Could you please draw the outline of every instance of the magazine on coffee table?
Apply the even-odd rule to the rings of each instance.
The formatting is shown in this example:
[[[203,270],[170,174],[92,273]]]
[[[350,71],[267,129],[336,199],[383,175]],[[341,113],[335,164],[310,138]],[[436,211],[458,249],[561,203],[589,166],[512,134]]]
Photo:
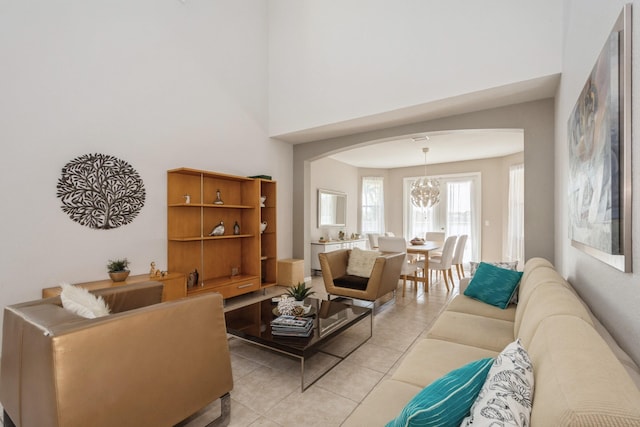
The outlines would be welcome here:
[[[283,315],[275,319],[271,323],[272,335],[281,336],[296,336],[307,337],[312,333],[313,327],[313,319],[301,317]]]

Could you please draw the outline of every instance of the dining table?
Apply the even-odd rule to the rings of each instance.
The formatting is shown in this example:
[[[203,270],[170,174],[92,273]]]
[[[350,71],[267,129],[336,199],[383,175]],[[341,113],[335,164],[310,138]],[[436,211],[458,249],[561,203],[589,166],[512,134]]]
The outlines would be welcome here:
[[[407,254],[414,254],[423,256],[423,260],[424,266],[423,265],[424,272],[422,277],[416,275],[410,277],[415,283],[419,282],[424,283],[424,289],[427,293],[429,289],[429,275],[428,273],[429,257],[430,252],[432,252],[442,248],[443,242],[433,241],[425,241],[420,244],[409,244],[407,247]]]

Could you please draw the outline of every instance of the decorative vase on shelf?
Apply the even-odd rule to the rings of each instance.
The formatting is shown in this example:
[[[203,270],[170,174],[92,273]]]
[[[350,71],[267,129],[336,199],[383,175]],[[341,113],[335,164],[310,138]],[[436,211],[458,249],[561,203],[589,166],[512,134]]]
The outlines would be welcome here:
[[[267,221],[263,221],[260,225],[260,232],[262,233],[266,230],[267,226]]]
[[[261,196],[260,199],[260,207],[265,207],[265,202],[267,197],[265,196]]]
[[[126,270],[122,271],[119,271],[109,272],[110,279],[114,282],[121,282],[125,281],[130,273],[130,271]]]
[[[195,286],[197,286],[199,278],[199,274],[196,268],[195,270],[189,273],[187,281],[187,288],[191,288]]]
[[[239,235],[240,233],[240,227],[237,221],[236,221],[234,225],[233,231],[234,235]]]

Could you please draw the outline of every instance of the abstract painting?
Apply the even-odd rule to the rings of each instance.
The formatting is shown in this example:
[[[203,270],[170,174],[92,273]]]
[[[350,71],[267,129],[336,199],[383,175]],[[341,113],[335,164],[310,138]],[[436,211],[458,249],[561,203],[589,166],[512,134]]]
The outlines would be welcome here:
[[[574,246],[623,271],[630,271],[631,260],[630,229],[630,98],[629,79],[630,63],[626,49],[625,8],[616,26],[609,36],[584,87],[568,120],[569,170],[568,192],[569,236]]]

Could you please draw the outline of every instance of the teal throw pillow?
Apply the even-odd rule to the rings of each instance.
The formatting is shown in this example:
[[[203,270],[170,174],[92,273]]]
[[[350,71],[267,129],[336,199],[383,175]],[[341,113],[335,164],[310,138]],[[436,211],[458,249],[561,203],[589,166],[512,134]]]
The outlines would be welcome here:
[[[464,293],[467,296],[498,307],[504,309],[508,306],[509,302],[516,291],[523,273],[498,267],[487,263],[481,262]]]
[[[388,423],[385,427],[432,426],[459,426],[462,421],[469,413],[470,409],[477,397],[485,382],[488,373],[493,363],[493,357],[475,361],[455,370],[436,380],[417,394],[403,409],[397,417]]]

